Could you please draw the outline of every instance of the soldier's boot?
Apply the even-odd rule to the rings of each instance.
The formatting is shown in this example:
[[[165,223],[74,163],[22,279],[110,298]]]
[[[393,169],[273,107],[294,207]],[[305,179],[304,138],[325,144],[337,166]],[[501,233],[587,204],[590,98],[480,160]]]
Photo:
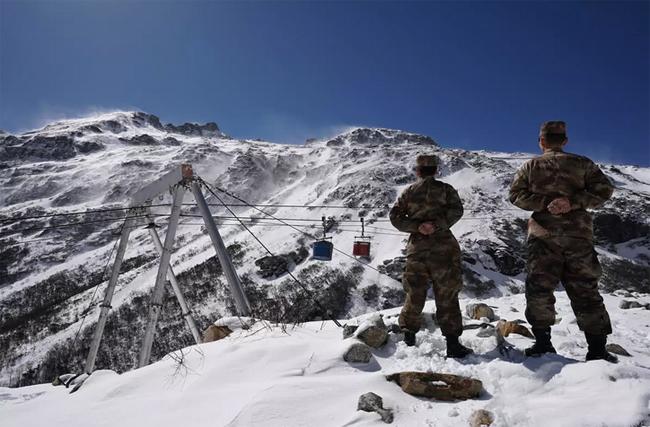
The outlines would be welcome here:
[[[459,342],[459,337],[454,335],[445,336],[447,343],[447,358],[463,358],[468,355],[474,353],[472,349],[464,346]]]
[[[403,330],[404,336],[404,341],[407,346],[414,346],[416,342],[416,337],[415,339],[416,332],[406,329]]]
[[[550,327],[548,328],[533,328],[533,333],[536,339],[535,343],[530,347],[524,350],[524,354],[529,357],[538,357],[546,353],[557,353],[551,342],[551,331]]]
[[[618,358],[614,355],[608,352],[606,348],[607,335],[594,335],[585,333],[585,335],[588,345],[588,351],[586,357],[586,361],[597,360],[604,360],[611,363],[618,363]]]

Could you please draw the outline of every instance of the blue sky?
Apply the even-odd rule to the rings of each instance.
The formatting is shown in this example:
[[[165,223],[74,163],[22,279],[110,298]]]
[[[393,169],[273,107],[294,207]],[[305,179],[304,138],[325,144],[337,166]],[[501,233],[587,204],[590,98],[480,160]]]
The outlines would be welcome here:
[[[274,141],[299,143],[308,137],[327,136],[346,126],[360,125],[396,128],[430,135],[444,146],[509,151],[535,151],[539,123],[551,119],[567,120],[571,150],[603,160],[650,165],[650,2],[250,2],[152,1],[0,1],[0,128],[14,132],[35,127],[50,119],[82,115],[95,110],[138,109],[158,115],[165,122],[216,121],[226,133],[239,137],[258,137]]]

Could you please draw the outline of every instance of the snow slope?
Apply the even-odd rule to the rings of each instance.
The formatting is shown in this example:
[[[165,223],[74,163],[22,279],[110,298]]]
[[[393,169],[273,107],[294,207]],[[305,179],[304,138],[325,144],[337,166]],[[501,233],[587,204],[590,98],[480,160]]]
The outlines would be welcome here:
[[[357,128],[331,139],[313,140],[299,146],[229,138],[216,124],[163,125],[156,116],[140,112],[116,112],[57,123],[20,135],[0,135],[0,384],[23,385],[49,381],[56,374],[79,369],[85,357],[107,278],[105,272],[121,221],[119,213],[88,213],[86,209],[125,207],[136,190],[182,162],[190,162],[205,180],[256,204],[327,205],[331,208],[297,207],[271,207],[263,209],[314,235],[321,235],[321,215],[331,218],[334,245],[349,254],[363,215],[372,238],[370,268],[337,252],[330,264],[309,259],[311,239],[293,229],[264,218],[260,212],[241,206],[233,208],[239,216],[252,218],[251,228],[277,256],[270,265],[286,262],[314,296],[307,295],[285,275],[272,272],[258,264],[268,254],[235,222],[220,218],[221,231],[258,317],[290,323],[317,320],[323,315],[313,302],[314,298],[341,319],[402,305],[401,276],[405,235],[392,228],[386,216],[389,207],[414,177],[410,169],[418,153],[434,153],[442,159],[440,178],[458,188],[466,215],[453,229],[463,248],[464,296],[481,298],[515,295],[523,291],[525,258],[524,235],[526,213],[513,207],[505,197],[516,168],[524,162],[527,155],[443,148],[429,137],[396,130]],[[602,291],[624,290],[637,299],[650,292],[650,170],[629,165],[600,165],[618,188],[612,200],[595,213],[596,238],[604,273]],[[157,267],[156,254],[145,229],[134,229],[96,366],[123,372],[134,368]],[[171,262],[201,329],[220,317],[232,314],[233,305],[210,243],[197,218],[183,217]],[[174,299],[166,297],[153,350],[153,360],[192,342]],[[8,218],[84,211],[78,216],[1,222]],[[169,206],[154,207],[160,234],[164,233]],[[196,214],[191,195],[186,195],[184,213]],[[212,206],[215,215],[230,215],[222,208]],[[155,204],[167,205],[171,197],[165,196]],[[209,203],[219,203],[208,195]]]
[[[394,410],[396,426],[464,426],[475,409],[485,409],[495,414],[494,426],[559,427],[598,426],[621,427],[650,425],[650,311],[641,309],[619,310],[620,295],[606,295],[605,299],[615,329],[610,341],[621,345],[632,354],[614,365],[601,361],[583,363],[586,351],[584,338],[578,329],[565,292],[558,292],[557,310],[560,319],[553,329],[553,339],[559,354],[525,359],[520,350],[531,343],[529,339],[511,335],[507,340],[516,347],[504,356],[495,350],[495,337],[477,337],[478,329],[465,331],[462,340],[478,352],[464,360],[444,360],[444,339],[430,317],[435,305],[431,302],[424,308],[428,326],[417,334],[417,347],[406,347],[398,335],[391,334],[389,343],[375,352],[369,365],[347,364],[341,356],[353,339],[342,340],[341,330],[329,322],[313,322],[284,328],[257,323],[247,330],[237,330],[224,340],[190,347],[175,352],[175,356],[184,355],[185,365],[181,366],[169,355],[149,366],[119,375],[107,370],[95,372],[75,394],[68,394],[68,389],[45,384],[12,389],[0,387],[0,416],[4,427],[55,425],[76,426],[173,426],[384,426],[377,414],[356,411],[357,399],[361,394],[372,391],[382,396],[385,406]],[[412,397],[385,379],[385,375],[406,370],[444,372],[469,376],[482,380],[485,392],[480,399],[461,402],[442,402]],[[522,294],[485,300],[503,318],[513,320],[522,317],[525,302]],[[399,308],[381,311],[388,325],[395,323]],[[363,317],[348,320],[353,324],[363,321]],[[650,304],[650,298],[644,297],[640,301]]]

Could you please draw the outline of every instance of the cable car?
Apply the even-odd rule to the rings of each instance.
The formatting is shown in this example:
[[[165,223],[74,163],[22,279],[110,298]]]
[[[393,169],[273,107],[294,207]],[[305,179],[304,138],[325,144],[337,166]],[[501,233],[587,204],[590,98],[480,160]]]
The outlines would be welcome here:
[[[331,261],[333,252],[333,243],[330,241],[332,237],[324,238],[313,243],[313,253],[312,258],[316,260],[327,261]]]
[[[314,241],[313,247],[313,251],[312,258],[316,260],[327,261],[331,261],[334,247],[331,241],[332,237],[326,237],[326,223],[325,216],[322,217],[323,229],[323,237],[315,242]]]
[[[361,217],[361,225],[362,227],[361,232],[361,236],[355,236],[355,240],[353,244],[353,255],[359,257],[370,258],[370,249],[371,245],[370,241],[371,237],[365,235],[365,226],[364,219],[365,218]]]

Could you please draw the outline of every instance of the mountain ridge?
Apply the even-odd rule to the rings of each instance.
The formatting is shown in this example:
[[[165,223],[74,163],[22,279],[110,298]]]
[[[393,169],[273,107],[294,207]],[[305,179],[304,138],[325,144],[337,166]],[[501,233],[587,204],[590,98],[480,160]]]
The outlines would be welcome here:
[[[348,253],[365,217],[366,233],[373,235],[370,267],[339,254],[329,264],[309,259],[311,239],[301,232],[278,224],[244,205],[231,207],[276,255],[270,258],[248,234],[232,220],[220,219],[220,228],[254,308],[260,317],[291,322],[313,321],[323,315],[313,301],[284,275],[275,273],[278,265],[287,265],[320,302],[340,318],[401,305],[403,298],[400,284],[405,236],[392,228],[387,218],[388,209],[402,190],[416,179],[410,169],[418,153],[436,154],[441,160],[440,179],[457,187],[465,205],[465,216],[453,229],[463,248],[463,274],[466,296],[495,296],[522,293],[525,261],[525,221],[529,213],[514,208],[505,197],[514,172],[525,160],[521,155],[441,147],[432,137],[383,128],[355,128],[333,138],[326,138],[299,145],[235,139],[221,132],[216,124],[204,130],[168,128],[152,115],[138,116],[137,122],[116,133],[109,131],[96,132],[88,120],[65,121],[28,134],[0,136],[0,346],[0,384],[26,384],[46,380],[58,370],[74,371],[86,355],[98,301],[106,284],[105,269],[123,214],[83,212],[91,208],[116,209],[127,206],[135,191],[181,163],[190,162],[201,177],[253,204],[264,205],[265,212],[294,221],[297,228],[311,235],[322,235],[321,217],[326,215],[335,246]],[[600,165],[617,187],[614,197],[595,214],[596,237],[605,272],[601,285],[606,292],[650,293],[650,242],[648,236],[650,209],[650,169],[624,165]],[[135,229],[127,254],[97,366],[123,371],[134,366],[158,257],[144,229]],[[195,219],[183,218],[171,261],[201,327],[232,311],[233,306],[209,241]],[[174,302],[167,296],[154,349],[154,360],[192,340]],[[161,232],[165,232],[168,206],[153,208]],[[84,214],[15,221],[11,218],[80,211]],[[216,216],[230,216],[211,195],[206,195]],[[184,212],[189,215],[197,214],[188,195]],[[169,204],[168,194],[154,204]],[[237,203],[224,195],[225,203]]]

